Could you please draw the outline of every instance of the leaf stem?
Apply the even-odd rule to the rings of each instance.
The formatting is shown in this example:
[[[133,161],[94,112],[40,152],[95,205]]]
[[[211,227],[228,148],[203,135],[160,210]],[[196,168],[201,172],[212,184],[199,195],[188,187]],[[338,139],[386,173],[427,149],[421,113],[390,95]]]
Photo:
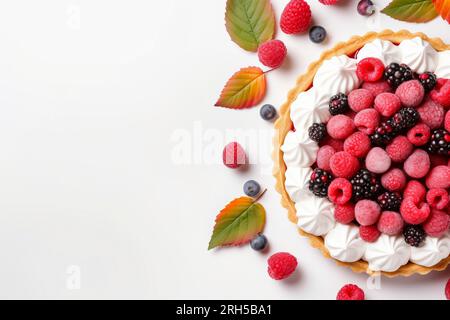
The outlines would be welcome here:
[[[255,203],[260,200],[265,193],[266,193],[267,189],[268,188],[264,189],[264,190],[258,197],[254,199],[253,203]]]

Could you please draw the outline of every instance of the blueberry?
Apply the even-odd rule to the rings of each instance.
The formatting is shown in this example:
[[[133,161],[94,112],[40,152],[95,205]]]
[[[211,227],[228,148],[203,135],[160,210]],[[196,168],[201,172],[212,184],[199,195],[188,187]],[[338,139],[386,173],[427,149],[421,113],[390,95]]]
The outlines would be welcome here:
[[[251,248],[257,251],[261,251],[262,250],[267,246],[267,239],[264,235],[260,234],[258,234],[255,238],[251,240],[250,244]]]
[[[263,119],[268,121],[272,120],[276,117],[277,113],[277,112],[273,105],[267,104],[263,106],[262,106],[260,110],[260,115]]]
[[[310,28],[309,34],[310,40],[315,43],[320,43],[324,41],[326,37],[327,33],[325,29],[323,27],[319,26],[314,26]]]
[[[375,7],[372,1],[370,0],[362,0],[358,3],[357,8],[358,12],[360,15],[367,16],[371,16],[375,11]]]
[[[247,196],[253,197],[257,196],[260,192],[261,188],[258,182],[257,182],[253,180],[250,180],[245,183],[243,188],[244,192]]]

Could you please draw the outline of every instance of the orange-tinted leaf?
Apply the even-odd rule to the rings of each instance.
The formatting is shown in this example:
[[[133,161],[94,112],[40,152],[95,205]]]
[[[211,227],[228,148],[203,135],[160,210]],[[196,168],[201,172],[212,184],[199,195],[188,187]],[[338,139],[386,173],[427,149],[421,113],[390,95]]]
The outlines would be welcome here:
[[[438,14],[436,10],[433,5],[432,0],[393,0],[388,6],[381,11],[383,13],[395,19],[403,21],[421,23],[430,21],[437,17]]]
[[[439,13],[441,17],[449,23],[450,23],[450,0],[433,0],[433,2],[437,12]]]

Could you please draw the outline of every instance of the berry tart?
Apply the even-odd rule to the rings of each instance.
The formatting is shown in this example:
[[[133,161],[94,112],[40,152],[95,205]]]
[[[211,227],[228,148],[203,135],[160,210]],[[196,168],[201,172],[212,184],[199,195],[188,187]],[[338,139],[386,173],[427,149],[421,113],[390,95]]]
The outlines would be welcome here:
[[[388,30],[379,33],[369,33],[361,37],[355,37],[322,54],[321,59],[310,65],[307,72],[298,79],[296,87],[289,92],[288,100],[280,109],[280,116],[275,124],[274,153],[276,187],[282,196],[282,205],[288,209],[290,221],[297,224],[300,233],[310,239],[310,243],[339,264],[349,266],[354,272],[381,273],[387,276],[426,274],[433,270],[444,270],[450,262],[450,161],[450,46],[435,38],[429,38],[422,33],[412,34],[406,31],[395,32]]]

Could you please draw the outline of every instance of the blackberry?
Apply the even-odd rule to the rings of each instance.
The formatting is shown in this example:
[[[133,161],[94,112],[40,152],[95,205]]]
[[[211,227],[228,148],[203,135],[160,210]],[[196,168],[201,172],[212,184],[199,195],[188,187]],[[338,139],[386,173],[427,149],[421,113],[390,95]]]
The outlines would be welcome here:
[[[349,111],[348,97],[344,93],[340,93],[331,97],[329,104],[329,110],[331,115],[345,114],[348,110]]]
[[[437,78],[435,74],[431,72],[426,72],[424,73],[419,75],[418,79],[424,88],[426,92],[433,90],[436,85],[437,81]]]
[[[426,237],[426,235],[421,225],[406,225],[403,231],[403,235],[406,243],[408,243],[410,246],[419,247]]]
[[[402,196],[397,192],[388,192],[388,191],[381,194],[378,198],[378,203],[383,210],[390,211],[394,211],[399,212],[402,199]]]
[[[411,69],[405,64],[391,63],[392,64],[388,65],[386,69],[385,68],[384,76],[386,80],[391,86],[392,87],[396,88],[397,87],[402,83],[409,80],[413,79],[413,73]]]
[[[402,108],[400,111],[386,121],[381,123],[376,129],[374,135],[373,133],[370,137],[372,145],[377,146],[383,147],[387,145],[394,137],[402,133],[416,125],[419,120],[419,113],[413,108]]]
[[[428,146],[428,151],[431,153],[443,155],[450,155],[450,134],[444,129],[437,129],[432,132],[432,133],[430,142]]]
[[[328,188],[332,180],[332,175],[326,171],[318,168],[316,168],[313,172],[310,179],[309,184],[309,190],[315,195],[319,197],[326,197],[328,192]]]
[[[379,178],[375,174],[370,172],[366,169],[360,169],[357,173],[351,180],[352,188],[352,198],[354,202],[364,199],[376,199],[383,190]]]
[[[319,142],[326,137],[326,128],[325,124],[314,123],[308,130],[309,136],[313,141]]]

